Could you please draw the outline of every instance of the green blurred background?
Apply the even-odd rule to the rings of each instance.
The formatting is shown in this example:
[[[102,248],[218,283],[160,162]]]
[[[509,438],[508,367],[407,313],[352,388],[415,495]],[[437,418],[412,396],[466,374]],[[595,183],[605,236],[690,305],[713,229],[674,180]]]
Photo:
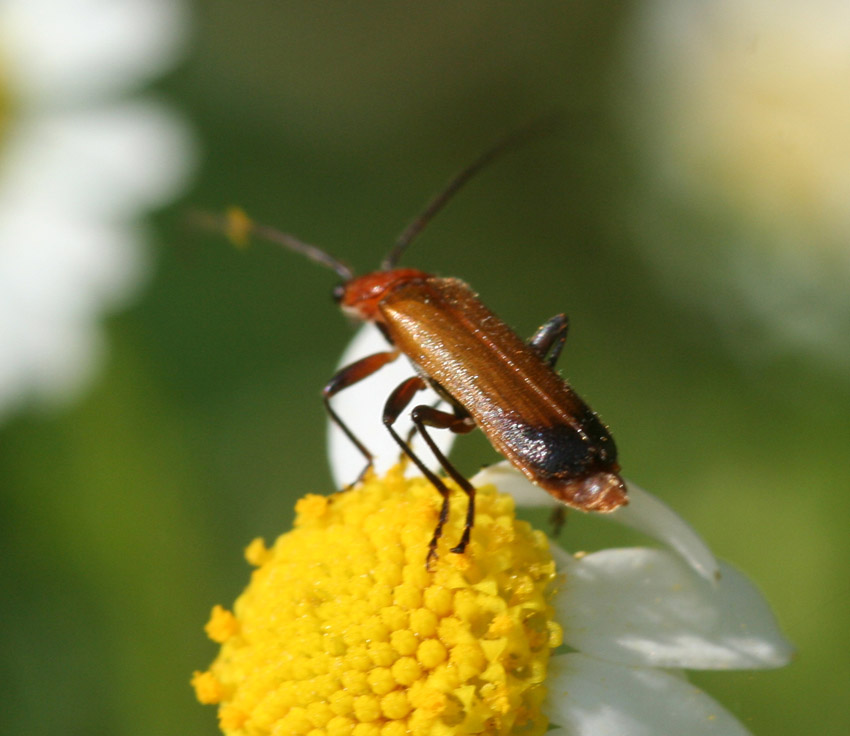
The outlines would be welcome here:
[[[789,668],[770,672],[694,674],[693,678],[758,734],[848,733],[850,557],[848,553],[848,367],[791,345],[742,351],[704,305],[671,290],[641,249],[640,210],[652,206],[641,157],[628,133],[629,58],[624,43],[634,6],[615,2],[414,4],[404,3],[206,2],[194,6],[194,38],[186,63],[156,87],[192,118],[204,153],[195,189],[168,211],[157,214],[156,270],[136,303],[108,320],[109,359],[94,387],[69,409],[19,414],[0,429],[2,520],[2,731],[11,734],[216,734],[214,709],[198,706],[187,683],[193,669],[204,669],[215,653],[201,630],[213,603],[230,604],[248,579],[241,549],[255,536],[275,537],[290,526],[293,501],[300,493],[332,489],[324,453],[325,422],[318,393],[352,331],[328,298],[335,277],[300,259],[260,245],[238,252],[219,237],[191,231],[182,220],[188,208],[242,205],[256,218],[324,246],[362,271],[376,266],[397,233],[446,179],[507,130],[541,112],[560,108],[567,118],[563,134],[533,143],[479,176],[412,246],[406,264],[469,281],[491,307],[524,335],[559,310],[572,318],[563,371],[613,428],[627,476],[669,502],[700,531],[718,555],[746,571],[762,588],[799,653]],[[569,524],[563,541],[571,550],[645,542],[599,520],[579,519]],[[673,232],[693,234],[669,244],[703,259],[706,216],[676,207]],[[459,441],[455,457],[467,472],[494,457],[478,436]],[[720,289],[713,298],[747,329],[756,329]]]

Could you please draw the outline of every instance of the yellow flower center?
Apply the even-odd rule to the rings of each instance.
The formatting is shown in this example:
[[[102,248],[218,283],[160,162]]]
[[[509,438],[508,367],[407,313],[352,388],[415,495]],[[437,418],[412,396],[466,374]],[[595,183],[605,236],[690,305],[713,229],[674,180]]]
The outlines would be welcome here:
[[[452,511],[432,572],[424,566],[440,503],[440,497],[425,479],[405,479],[397,467],[382,479],[370,478],[358,489],[328,498],[309,494],[297,503],[295,529],[279,537],[270,550],[258,539],[247,548],[246,557],[256,567],[249,585],[230,612],[216,605],[206,629],[209,637],[223,646],[208,672],[196,672],[192,682],[201,703],[218,703],[221,729],[230,736],[290,735],[377,736],[476,734],[544,734],[548,725],[540,710],[550,650],[561,643],[561,632],[548,601],[556,571],[545,535],[515,518],[512,499],[489,485],[478,489],[475,527],[465,555],[452,554],[448,548],[460,537],[466,505],[463,493],[452,493]]]
[[[5,71],[5,66],[1,63],[6,60],[0,54],[0,141],[4,141],[10,123],[12,108],[11,91],[9,87],[8,80]]]

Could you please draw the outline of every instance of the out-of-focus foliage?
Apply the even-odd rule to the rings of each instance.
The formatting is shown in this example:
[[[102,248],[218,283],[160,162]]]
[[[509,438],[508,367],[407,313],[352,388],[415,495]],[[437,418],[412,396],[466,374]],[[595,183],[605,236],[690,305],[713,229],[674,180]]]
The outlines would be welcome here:
[[[665,208],[660,226],[645,184],[656,176],[653,154],[632,128],[635,29],[641,4],[602,3],[324,4],[259,0],[248,3],[204,2],[195,6],[193,47],[186,63],[157,88],[194,118],[205,153],[196,189],[183,202],[155,218],[159,240],[152,279],[135,304],[107,322],[108,365],[89,393],[60,413],[19,413],[0,428],[2,708],[10,734],[215,734],[214,716],[195,702],[187,679],[214,656],[201,631],[212,603],[232,601],[249,575],[240,550],[255,536],[275,537],[291,523],[293,499],[306,491],[332,490],[324,454],[325,422],[318,393],[352,332],[329,299],[335,276],[268,244],[237,251],[222,238],[186,226],[187,211],[239,204],[256,218],[324,246],[362,271],[376,266],[397,233],[445,181],[506,130],[553,107],[564,112],[563,131],[512,154],[472,182],[413,245],[404,263],[468,280],[490,306],[525,335],[558,311],[572,319],[562,370],[613,429],[626,475],[666,500],[702,533],[716,552],[758,580],[799,651],[799,660],[782,671],[698,676],[698,681],[758,734],[845,734],[850,562],[847,437],[850,382],[836,364],[802,344],[731,340],[719,311],[748,308],[736,289],[751,282],[754,295],[764,288],[764,274],[744,257],[730,273],[728,260],[706,258],[700,246],[718,232],[734,232],[746,248],[746,230],[696,198]],[[675,264],[692,257],[712,285],[734,278],[737,287],[690,300],[658,271],[667,251]],[[561,539],[572,550],[635,542],[606,524],[573,515]],[[480,436],[460,439],[454,456],[467,473],[495,457]],[[774,288],[794,288],[794,272],[782,271]],[[662,239],[647,256],[647,221]]]

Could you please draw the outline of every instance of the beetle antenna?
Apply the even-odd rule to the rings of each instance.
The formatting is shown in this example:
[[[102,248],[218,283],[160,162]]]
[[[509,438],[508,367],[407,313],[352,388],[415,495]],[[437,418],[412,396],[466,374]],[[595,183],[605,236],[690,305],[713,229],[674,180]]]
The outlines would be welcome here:
[[[468,166],[453,177],[442,190],[432,198],[421,212],[404,230],[396,240],[392,248],[381,264],[381,270],[390,270],[394,268],[409,245],[431,220],[475,174],[505,154],[523,145],[530,140],[551,132],[561,124],[561,114],[555,113],[538,118],[509,133],[500,139]]]
[[[193,222],[204,227],[224,233],[237,247],[245,247],[248,243],[250,236],[253,235],[305,256],[312,261],[335,271],[343,281],[350,281],[354,276],[354,271],[345,263],[319,247],[304,242],[292,235],[268,226],[254,222],[241,208],[231,207],[222,215],[206,212],[194,212],[189,216]]]

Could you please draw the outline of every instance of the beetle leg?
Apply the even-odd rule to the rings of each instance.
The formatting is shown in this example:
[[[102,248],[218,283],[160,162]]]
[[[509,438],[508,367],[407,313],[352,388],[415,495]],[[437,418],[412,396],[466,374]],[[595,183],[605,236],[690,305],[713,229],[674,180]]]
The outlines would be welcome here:
[[[428,468],[392,426],[411,401],[416,393],[428,387],[422,378],[415,376],[403,382],[392,392],[385,405],[383,419],[385,425],[398,445],[442,496],[442,502],[438,522],[430,542],[426,565],[430,566],[431,561],[437,557],[436,548],[448,517],[450,492],[442,480]],[[468,417],[457,417],[428,405],[421,405],[414,408],[411,414],[414,424],[443,468],[467,494],[469,502],[463,535],[458,545],[450,550],[458,553],[463,552],[468,542],[474,514],[474,488],[451,464],[425,429],[425,425],[440,428],[446,428],[457,433],[467,433],[476,427]]]
[[[424,380],[416,375],[399,384],[390,395],[385,403],[383,414],[383,422],[393,438],[402,450],[413,462],[430,483],[435,487],[442,497],[442,502],[437,525],[429,545],[429,550],[426,560],[426,567],[430,570],[431,562],[438,557],[436,549],[438,541],[448,517],[450,492],[441,479],[427,467],[392,426],[412,400],[414,395],[426,387]]]
[[[559,504],[553,507],[549,521],[552,531],[551,536],[557,539],[559,536],[561,531],[567,520],[567,507],[563,504]]]
[[[427,426],[440,429],[446,429],[459,434],[467,433],[476,427],[474,423],[469,417],[459,417],[427,405],[421,405],[414,408],[411,413],[412,420],[431,450],[446,472],[468,496],[468,507],[462,536],[458,544],[450,551],[461,554],[465,549],[468,543],[474,519],[474,511],[475,489],[469,482],[450,462],[436,444],[425,428]]]
[[[322,390],[323,399],[326,410],[331,419],[343,432],[365,458],[366,464],[353,483],[346,487],[344,491],[359,483],[372,466],[373,462],[373,455],[357,437],[333,409],[330,403],[332,397],[343,390],[375,373],[389,363],[396,359],[399,355],[399,351],[387,351],[373,354],[360,359],[340,369],[330,380]]]
[[[569,318],[564,313],[553,316],[542,325],[528,342],[529,346],[536,351],[539,355],[550,367],[554,368],[564,346],[567,336],[569,325]]]
[[[440,397],[433,403],[428,406],[435,408],[442,402],[450,403],[448,404],[453,408],[454,416],[460,419],[464,419],[471,418],[467,410],[459,404],[455,403],[448,398]],[[414,423],[407,435],[406,440],[407,445],[411,444],[417,433],[418,429],[417,425]],[[470,431],[475,425],[471,425],[470,430],[466,430],[458,433],[465,433],[465,431]],[[430,388],[434,388],[433,382]]]

